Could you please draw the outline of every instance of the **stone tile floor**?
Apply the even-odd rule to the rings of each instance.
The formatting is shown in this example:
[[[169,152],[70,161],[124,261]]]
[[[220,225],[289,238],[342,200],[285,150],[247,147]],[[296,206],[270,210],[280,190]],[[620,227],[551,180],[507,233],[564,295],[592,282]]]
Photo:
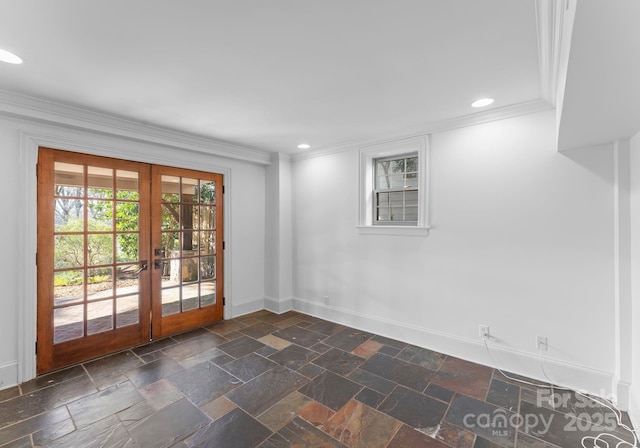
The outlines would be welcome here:
[[[559,391],[552,396],[549,389],[524,385],[509,379],[493,369],[408,344],[294,312],[278,315],[264,311],[222,322],[62,370],[0,392],[0,446],[103,447],[304,447],[473,448],[512,447],[534,448],[579,447],[583,436],[596,435],[605,426],[610,426],[612,413],[568,391]],[[630,440],[630,434],[611,428],[617,436]]]

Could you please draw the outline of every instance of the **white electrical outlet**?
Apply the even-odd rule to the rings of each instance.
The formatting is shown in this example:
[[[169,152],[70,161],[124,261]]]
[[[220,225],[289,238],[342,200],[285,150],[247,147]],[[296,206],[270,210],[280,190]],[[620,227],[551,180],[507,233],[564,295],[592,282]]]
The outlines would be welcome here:
[[[536,336],[536,349],[545,351],[548,350],[548,341],[547,337],[540,336]]]
[[[490,337],[489,326],[487,325],[481,325],[483,324],[479,325],[479,334],[480,338],[485,339]]]

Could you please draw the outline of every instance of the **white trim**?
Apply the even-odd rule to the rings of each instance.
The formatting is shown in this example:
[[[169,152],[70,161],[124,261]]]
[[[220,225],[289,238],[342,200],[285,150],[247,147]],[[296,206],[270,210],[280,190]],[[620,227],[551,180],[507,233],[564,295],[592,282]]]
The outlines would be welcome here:
[[[564,24],[565,17],[564,13],[567,4],[567,0],[536,0],[535,5],[537,21],[538,49],[540,81],[541,95],[543,99],[554,107],[556,103],[559,76],[560,70],[560,59]]]
[[[265,298],[259,298],[240,304],[235,305],[232,307],[227,306],[231,311],[231,316],[228,318],[235,318],[258,311],[265,309]]]
[[[547,382],[540,368],[540,357],[536,354],[502,347],[493,342],[489,343],[492,356],[497,365],[493,365],[487,354],[483,343],[479,340],[460,337],[370,315],[334,306],[329,306],[317,301],[294,298],[294,310],[313,316],[429,349],[442,353],[528,377],[540,381]],[[576,390],[580,390],[599,396],[610,394],[613,373],[548,358],[543,358],[545,372],[555,381],[562,386]]]
[[[19,117],[69,127],[79,128],[139,141],[212,155],[266,165],[270,164],[270,157],[268,152],[256,149],[244,147],[209,138],[149,125],[103,113],[80,108],[31,96],[23,95],[0,89],[0,114]]]
[[[18,362],[10,362],[0,366],[0,390],[6,389],[17,385],[16,379],[18,378]]]
[[[391,133],[374,137],[349,141],[292,154],[292,161],[309,159],[348,151],[361,146],[371,145],[388,141],[421,136],[496,121],[549,110],[553,108],[548,102],[543,99],[534,100],[492,109],[463,116],[422,125],[418,127],[407,128]]]
[[[281,314],[293,310],[293,298],[291,297],[279,299],[270,297],[265,297],[264,302],[264,309],[272,312],[277,314]]]
[[[637,387],[631,386],[629,392],[629,402],[628,413],[634,428],[640,428],[640,391]]]
[[[36,233],[37,224],[36,189],[37,182],[36,173],[37,153],[40,146],[95,155],[196,170],[203,170],[223,174],[224,185],[231,186],[232,169],[210,163],[209,156],[202,154],[198,157],[184,158],[184,151],[163,150],[146,144],[111,136],[104,136],[63,129],[46,133],[29,130],[20,130],[20,179],[18,189],[21,223],[19,236],[21,245],[19,257],[20,274],[18,286],[19,306],[18,357],[18,383],[24,382],[36,377],[36,363],[34,350],[36,339],[37,302],[35,254],[37,246]],[[226,301],[224,312],[224,319],[233,318],[232,272],[232,250],[225,250],[224,259],[224,294]],[[232,188],[226,187],[224,197],[224,240],[229,243],[232,241],[232,215],[231,202]]]
[[[428,213],[429,207],[428,203],[429,193],[428,189],[429,165],[428,136],[413,137],[389,141],[361,147],[359,153],[358,218],[357,229],[360,234],[380,234],[393,235],[424,236],[428,235]],[[374,159],[407,153],[418,153],[418,221],[417,226],[381,226],[373,225]]]
[[[631,224],[630,149],[630,140],[621,140],[613,143],[613,171],[614,239],[613,243],[614,251],[614,307],[615,343],[614,347],[615,363],[615,375],[612,386],[619,407],[628,408],[629,388],[632,377],[632,362],[630,354],[632,353],[632,334],[633,326],[632,322],[631,263]]]
[[[356,228],[359,234],[364,235],[379,235],[402,236],[428,236],[430,227],[426,226],[419,227],[413,226],[388,226],[370,225],[368,226],[357,226]]]

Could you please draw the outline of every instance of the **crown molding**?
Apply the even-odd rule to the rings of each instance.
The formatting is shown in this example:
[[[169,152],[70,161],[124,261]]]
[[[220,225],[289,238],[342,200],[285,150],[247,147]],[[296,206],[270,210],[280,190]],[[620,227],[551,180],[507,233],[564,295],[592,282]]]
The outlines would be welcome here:
[[[500,120],[553,109],[552,105],[543,99],[537,99],[497,108],[454,118],[430,123],[420,127],[408,128],[392,134],[381,135],[374,138],[356,140],[310,150],[292,155],[292,161],[296,161],[343,152],[359,147],[436,133]]]
[[[41,98],[16,93],[0,89],[0,114],[68,127],[81,129],[153,144],[180,149],[184,149],[201,153],[265,165],[271,164],[270,156],[267,152],[235,145],[213,139],[193,135],[146,124],[103,113],[89,110]]]
[[[536,0],[535,4],[537,24],[539,69],[541,93],[542,98],[554,107],[557,98],[561,50],[563,43],[563,29],[566,25],[565,21],[566,19],[565,12],[569,6],[569,0]]]

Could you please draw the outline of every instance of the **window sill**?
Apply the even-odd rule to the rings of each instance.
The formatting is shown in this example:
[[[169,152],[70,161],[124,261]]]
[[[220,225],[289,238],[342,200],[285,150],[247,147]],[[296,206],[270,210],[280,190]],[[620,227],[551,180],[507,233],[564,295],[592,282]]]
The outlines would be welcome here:
[[[360,235],[383,235],[406,236],[429,236],[429,227],[403,226],[356,226],[357,230]]]

